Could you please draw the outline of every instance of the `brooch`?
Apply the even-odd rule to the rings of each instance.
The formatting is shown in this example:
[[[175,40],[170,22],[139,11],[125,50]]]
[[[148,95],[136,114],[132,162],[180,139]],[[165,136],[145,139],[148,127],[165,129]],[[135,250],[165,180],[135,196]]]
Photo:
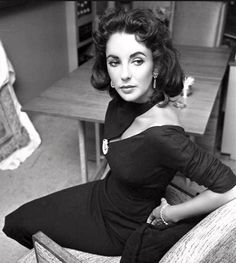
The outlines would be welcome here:
[[[107,139],[103,139],[102,148],[103,154],[106,155],[108,151],[109,147],[108,144],[108,140]]]

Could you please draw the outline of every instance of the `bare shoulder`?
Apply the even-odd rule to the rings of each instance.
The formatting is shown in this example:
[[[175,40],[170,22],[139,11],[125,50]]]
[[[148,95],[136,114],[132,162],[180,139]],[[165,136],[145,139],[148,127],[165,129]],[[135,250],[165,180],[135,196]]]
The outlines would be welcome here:
[[[156,106],[153,107],[149,110],[143,114],[135,118],[135,119],[132,124],[128,127],[124,133],[122,134],[121,139],[124,139],[137,134],[138,133],[142,132],[147,129],[151,127],[158,126],[169,125],[182,126],[180,123],[178,116],[174,109],[169,105],[168,105],[164,108],[160,108]]]
[[[178,115],[176,111],[171,105],[167,105],[167,106],[163,108],[155,107],[153,109],[153,115],[152,120],[154,121],[155,125],[160,125],[158,126],[165,125],[173,125],[182,126],[179,119]]]

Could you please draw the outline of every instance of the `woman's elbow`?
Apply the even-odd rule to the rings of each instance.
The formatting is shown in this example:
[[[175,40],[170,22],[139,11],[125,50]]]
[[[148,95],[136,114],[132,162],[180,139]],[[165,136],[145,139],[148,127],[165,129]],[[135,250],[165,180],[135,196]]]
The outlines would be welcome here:
[[[226,192],[225,192],[221,194],[219,194],[220,199],[223,201],[223,204],[228,202],[236,198],[236,184],[235,186]]]

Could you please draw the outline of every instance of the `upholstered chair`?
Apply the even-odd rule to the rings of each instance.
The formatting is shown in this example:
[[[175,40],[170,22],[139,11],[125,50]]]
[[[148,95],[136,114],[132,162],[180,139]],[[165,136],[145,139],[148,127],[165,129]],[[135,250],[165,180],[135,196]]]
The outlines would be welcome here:
[[[216,263],[231,263],[235,262],[236,254],[236,199],[235,199],[217,209],[208,215],[178,241],[162,258],[159,262],[162,263]],[[111,257],[96,255],[62,247],[41,232],[33,234],[34,249],[30,250],[26,255],[17,261],[17,263],[30,263],[53,262],[76,263],[120,263],[120,257]],[[167,200],[172,204],[179,203],[191,198],[190,194],[178,186],[176,186],[174,180],[168,187],[166,193]]]

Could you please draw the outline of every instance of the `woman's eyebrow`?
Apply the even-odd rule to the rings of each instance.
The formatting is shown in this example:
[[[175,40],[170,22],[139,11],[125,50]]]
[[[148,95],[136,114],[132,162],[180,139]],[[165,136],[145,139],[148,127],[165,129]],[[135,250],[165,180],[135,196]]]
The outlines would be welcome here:
[[[138,55],[142,55],[146,57],[146,54],[140,51],[136,52],[130,55],[130,58],[132,58]]]
[[[119,57],[114,55],[109,55],[105,58],[108,59],[110,58],[119,59]]]
[[[130,55],[130,58],[136,57],[138,55],[142,55],[146,57],[146,54],[140,51],[138,51]],[[115,59],[119,59],[119,57],[115,55],[111,55],[113,54],[109,55],[108,55],[106,59],[111,58]]]
[[[138,51],[130,55],[130,58],[133,58],[139,55],[142,55],[146,57],[147,55],[144,53],[140,51]],[[119,57],[114,55],[108,55],[106,59],[112,58],[115,59],[119,59]]]

